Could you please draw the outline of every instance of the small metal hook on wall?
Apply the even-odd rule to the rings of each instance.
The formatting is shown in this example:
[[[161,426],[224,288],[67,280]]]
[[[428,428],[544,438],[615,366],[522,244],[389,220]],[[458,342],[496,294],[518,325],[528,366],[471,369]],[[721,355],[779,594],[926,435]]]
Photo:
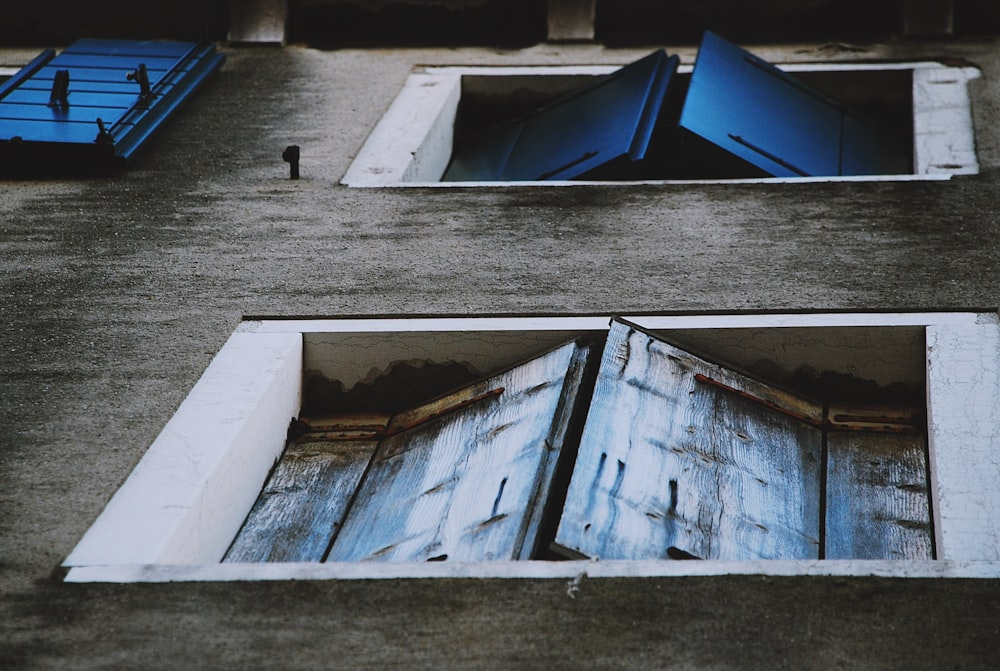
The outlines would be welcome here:
[[[299,179],[299,169],[300,147],[296,145],[290,145],[282,152],[282,159],[290,164],[290,179]]]

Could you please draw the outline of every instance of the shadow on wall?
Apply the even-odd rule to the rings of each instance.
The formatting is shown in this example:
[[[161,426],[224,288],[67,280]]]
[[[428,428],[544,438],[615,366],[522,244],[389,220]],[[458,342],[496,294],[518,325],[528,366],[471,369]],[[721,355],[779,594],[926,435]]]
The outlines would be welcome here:
[[[697,3],[656,0],[597,0],[597,15],[595,29],[598,41],[611,45],[696,43],[705,30],[713,30],[741,43],[876,40],[903,33],[903,0],[872,2],[868,0],[758,0],[751,3],[732,0],[706,0]],[[993,0],[954,0],[954,34],[958,36],[991,35],[1000,33],[1000,5]]]
[[[7,46],[48,44],[55,45],[67,44],[81,37],[128,39],[139,39],[224,40],[228,29],[228,0],[145,0],[140,3],[128,0],[102,0],[98,8],[96,4],[77,0],[56,0],[48,2],[14,2],[4,2],[0,15],[0,43]]]
[[[903,33],[903,0],[757,0],[751,3],[740,0],[706,0],[697,3],[666,0],[596,0],[596,40],[611,46],[681,44],[696,44],[705,30],[714,30],[738,42],[865,41],[882,39]],[[521,46],[545,41],[547,26],[547,0],[291,0],[290,40],[322,47],[412,45],[484,45]],[[993,0],[954,0],[954,32],[957,36],[1000,34],[1000,5]]]
[[[706,0],[697,3],[666,0],[596,0],[596,40],[609,45],[696,44],[705,30],[714,30],[737,42],[866,41],[902,34],[904,0],[758,0],[750,4],[741,0]],[[547,0],[289,0],[289,40],[319,47],[359,46],[486,45],[518,47],[546,40]],[[66,44],[80,37],[103,37],[125,39],[167,38],[190,40],[225,40],[229,28],[229,3],[244,0],[145,0],[141,5],[123,0],[104,0],[97,12],[93,4],[71,0],[56,0],[49,2],[6,2],[0,22],[0,45]],[[954,32],[955,36],[1000,35],[1000,4],[993,0],[954,0]]]
[[[437,45],[498,45],[514,47],[531,45],[545,40],[547,21],[545,0],[291,0],[290,41],[307,43],[319,47],[403,45],[408,46]]]

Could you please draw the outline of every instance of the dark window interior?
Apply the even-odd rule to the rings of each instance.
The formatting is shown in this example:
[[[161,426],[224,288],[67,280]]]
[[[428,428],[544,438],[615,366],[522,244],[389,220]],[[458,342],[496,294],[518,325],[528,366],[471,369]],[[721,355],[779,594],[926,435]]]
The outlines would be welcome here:
[[[611,94],[635,98],[662,85],[648,64],[660,51],[604,77],[465,77],[455,128],[453,157],[443,181],[495,181],[553,179],[692,179],[891,174],[912,172],[912,109],[911,76],[909,70],[784,72],[715,35],[706,34],[692,74],[672,72],[661,100],[649,96],[645,108],[637,107],[626,112],[607,104]],[[601,143],[609,128],[630,127],[635,117],[651,110],[657,115],[652,136],[637,154],[638,138],[626,135],[618,149],[610,150]],[[549,163],[564,165],[556,156],[588,156],[587,170],[570,172],[548,169]],[[525,155],[533,157],[535,170],[525,170]],[[537,127],[546,129],[545,133],[532,132]]]

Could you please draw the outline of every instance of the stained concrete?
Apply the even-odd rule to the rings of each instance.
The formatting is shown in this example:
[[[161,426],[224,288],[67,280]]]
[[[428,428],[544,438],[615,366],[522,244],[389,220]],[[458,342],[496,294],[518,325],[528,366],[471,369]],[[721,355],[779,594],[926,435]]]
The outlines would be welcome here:
[[[981,174],[940,182],[452,189],[348,189],[337,182],[415,64],[545,64],[627,62],[646,52],[575,45],[519,49],[339,50],[228,48],[223,70],[125,173],[107,178],[0,182],[0,668],[698,668],[994,668],[1000,657],[1000,586],[993,581],[730,577],[587,581],[575,600],[567,595],[565,581],[485,580],[242,584],[64,585],[51,575],[130,471],[242,316],[511,312],[532,313],[679,311],[994,309],[1000,299],[996,241],[1000,200],[1000,51],[996,41],[895,42],[861,51],[806,47],[760,49],[764,57],[968,60],[984,72],[971,86]],[[302,146],[302,179],[291,182],[280,152],[290,143]]]

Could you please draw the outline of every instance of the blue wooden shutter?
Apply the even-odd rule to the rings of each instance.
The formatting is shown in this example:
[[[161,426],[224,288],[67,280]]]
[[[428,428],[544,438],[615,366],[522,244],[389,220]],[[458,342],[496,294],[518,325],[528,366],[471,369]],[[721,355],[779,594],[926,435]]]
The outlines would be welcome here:
[[[174,111],[225,60],[211,45],[183,42],[103,40],[85,39],[75,42],[58,55],[49,49],[0,87],[0,170],[7,174],[30,173],[38,171],[95,172],[124,165]]]
[[[681,115],[679,124],[686,143],[686,159],[704,172],[704,176],[823,176],[906,173],[910,171],[909,152],[888,129],[881,128],[769,63],[710,32],[706,32],[700,47]]]
[[[443,181],[494,181],[568,179],[601,176],[602,171],[626,169],[646,156],[660,112],[679,61],[676,56],[669,57],[661,50],[625,67],[597,83],[582,88],[538,110],[525,118],[491,129],[473,140],[457,148]]]

